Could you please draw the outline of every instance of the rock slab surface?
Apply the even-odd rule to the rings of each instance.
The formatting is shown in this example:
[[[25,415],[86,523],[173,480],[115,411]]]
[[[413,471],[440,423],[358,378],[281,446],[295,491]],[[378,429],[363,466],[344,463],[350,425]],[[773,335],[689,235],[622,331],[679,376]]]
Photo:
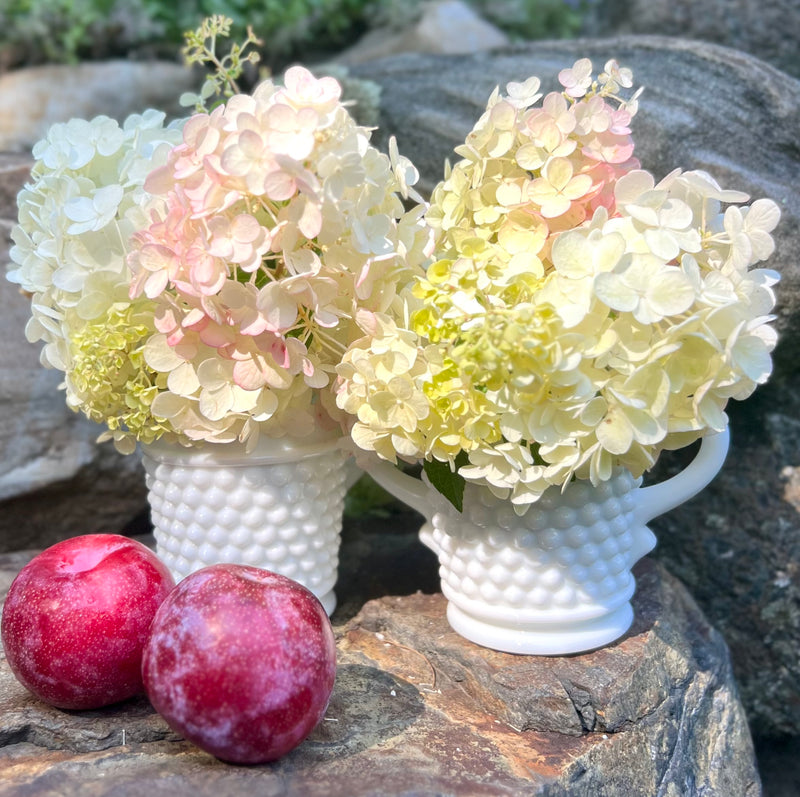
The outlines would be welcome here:
[[[637,570],[636,623],[624,640],[598,652],[562,658],[536,658],[497,653],[474,646],[451,631],[445,618],[445,602],[441,594],[381,598],[368,602],[356,616],[342,623],[334,616],[339,653],[337,683],[325,719],[305,743],[275,764],[236,768],[219,762],[176,736],[142,699],[91,712],[62,712],[39,703],[14,680],[3,658],[0,667],[0,795],[137,797],[141,794],[208,797],[244,794],[341,797],[462,794],[585,797],[601,795],[707,795],[757,797],[760,784],[744,712],[738,699],[725,643],[707,622],[681,584],[652,562],[645,561]],[[5,590],[26,555],[0,557],[0,590]]]

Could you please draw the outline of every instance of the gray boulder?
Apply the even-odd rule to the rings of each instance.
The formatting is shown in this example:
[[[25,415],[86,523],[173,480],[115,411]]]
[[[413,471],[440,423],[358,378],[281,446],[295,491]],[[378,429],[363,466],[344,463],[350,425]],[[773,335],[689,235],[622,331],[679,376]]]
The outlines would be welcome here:
[[[419,11],[419,19],[399,30],[388,27],[377,28],[370,31],[351,47],[336,56],[335,62],[344,65],[352,65],[396,53],[419,52],[445,54],[463,54],[492,49],[509,44],[509,39],[503,32],[482,18],[468,5],[458,0],[439,0],[423,5]]]
[[[754,730],[767,735],[800,732],[800,717],[794,708],[800,698],[800,501],[800,360],[800,319],[797,253],[800,249],[800,197],[796,189],[800,160],[795,136],[800,126],[800,82],[748,55],[709,44],[658,37],[623,37],[614,39],[532,43],[487,53],[460,57],[406,56],[376,61],[353,69],[354,75],[376,81],[382,88],[380,137],[396,136],[400,151],[415,160],[427,191],[441,178],[443,162],[471,128],[495,85],[540,75],[546,91],[555,88],[557,72],[585,55],[601,66],[611,56],[633,68],[636,84],[646,86],[634,124],[637,153],[644,167],[661,177],[676,167],[709,170],[724,186],[748,192],[752,198],[771,197],[782,206],[783,218],[776,232],[776,252],[769,265],[782,273],[777,324],[780,334],[773,379],[746,402],[730,404],[733,448],[721,475],[700,497],[651,524],[660,541],[655,553],[683,580],[731,646],[734,666]],[[652,479],[659,479],[680,467],[691,451],[663,458]]]
[[[771,0],[767,3],[756,0],[608,0],[602,3],[595,3],[593,12],[587,18],[583,28],[586,35],[601,36],[624,34],[656,34],[703,40],[737,49],[751,54],[795,76],[800,78],[800,5],[794,0]]]
[[[197,76],[179,64],[159,61],[145,62],[116,60],[66,65],[47,65],[13,70],[0,75],[0,151],[27,151],[42,137],[53,123],[66,121],[74,117],[86,119],[102,114],[121,121],[130,114],[153,107],[172,113],[185,114],[176,101],[182,92],[198,89]]]

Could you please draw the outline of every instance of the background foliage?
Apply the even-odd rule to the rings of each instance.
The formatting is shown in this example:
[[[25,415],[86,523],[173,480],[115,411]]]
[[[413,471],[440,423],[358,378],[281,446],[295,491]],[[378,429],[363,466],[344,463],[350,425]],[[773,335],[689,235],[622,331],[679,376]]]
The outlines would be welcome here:
[[[233,40],[244,39],[247,24],[263,42],[262,63],[275,70],[296,59],[322,58],[354,42],[364,32],[378,26],[402,27],[421,15],[424,0],[5,0],[0,7],[0,72],[17,66],[45,63],[68,63],[114,57],[176,57],[186,30],[197,28],[203,18],[218,13],[234,19]],[[595,0],[467,0],[479,13],[518,39],[563,38],[578,33],[585,13]]]

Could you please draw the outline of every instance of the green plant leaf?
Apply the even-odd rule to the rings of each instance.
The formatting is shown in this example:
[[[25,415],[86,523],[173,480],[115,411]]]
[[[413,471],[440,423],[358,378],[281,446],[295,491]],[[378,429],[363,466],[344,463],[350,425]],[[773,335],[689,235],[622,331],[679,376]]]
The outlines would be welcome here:
[[[465,485],[465,480],[458,472],[459,468],[468,461],[467,455],[462,451],[455,460],[456,470],[453,471],[448,463],[444,463],[437,460],[427,461],[423,463],[424,470],[432,486],[446,498],[459,512],[463,512],[463,497]]]

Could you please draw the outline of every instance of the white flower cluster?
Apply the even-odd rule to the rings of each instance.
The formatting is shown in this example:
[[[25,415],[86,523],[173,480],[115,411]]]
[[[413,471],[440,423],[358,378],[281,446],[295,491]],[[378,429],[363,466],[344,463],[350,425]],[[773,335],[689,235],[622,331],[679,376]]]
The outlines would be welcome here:
[[[146,223],[147,196],[141,186],[153,166],[165,162],[169,149],[180,140],[180,129],[163,127],[164,113],[152,111],[129,117],[122,125],[103,115],[90,121],[76,119],[51,126],[47,136],[32,149],[35,161],[30,182],[18,196],[19,218],[12,232],[11,260],[16,264],[6,276],[32,295],[32,316],[25,331],[30,342],[44,340],[43,358],[46,365],[68,372],[71,364],[69,341],[73,330],[102,316],[115,300],[128,301],[130,275],[126,263],[129,237]]]
[[[659,183],[635,161],[628,126],[632,109],[612,92],[631,84],[629,73],[610,62],[600,83],[592,83],[590,67],[580,61],[564,78],[566,91],[545,97],[541,109],[527,107],[537,99],[538,80],[509,86],[506,98],[496,95],[459,152],[464,157],[435,190],[427,220],[438,232],[435,260],[413,289],[417,302],[407,318],[383,319],[347,352],[339,369],[338,404],[356,417],[351,437],[361,447],[392,461],[398,456],[446,464],[466,480],[482,484],[523,511],[551,485],[564,485],[576,476],[598,482],[609,478],[613,467],[624,466],[637,475],[652,466],[661,450],[682,447],[708,432],[725,429],[727,400],[746,398],[771,372],[775,272],[753,267],[773,254],[772,231],[781,216],[777,204],[765,198],[743,207],[747,195],[722,189],[707,173],[674,171]]]
[[[348,428],[356,445],[392,461],[398,456],[448,465],[464,479],[485,485],[522,511],[551,485],[563,485],[575,477],[603,481],[617,465],[641,474],[665,448],[676,448],[726,424],[726,401],[745,398],[771,374],[775,272],[755,267],[773,253],[771,234],[781,215],[774,202],[724,190],[706,173],[675,171],[658,183],[635,159],[630,125],[637,108],[630,71],[610,60],[595,81],[588,59],[559,74],[565,90],[541,96],[537,77],[493,93],[484,113],[457,152],[462,156],[435,190],[427,214],[412,188],[418,173],[392,142],[388,155],[378,152],[346,110],[338,83],[294,66],[280,84],[267,80],[253,91],[170,127],[155,110],[119,124],[105,117],[56,125],[35,148],[31,182],[20,195],[9,279],[33,295],[27,338],[44,342],[43,364],[64,371],[68,405],[103,423],[121,451],[157,439],[256,443],[258,435],[299,435],[320,428]]]
[[[147,397],[125,394],[152,387],[152,374],[139,373],[141,364],[130,361],[131,354],[153,327],[152,308],[141,302],[132,307],[129,298],[130,272],[126,263],[131,235],[146,223],[148,210],[155,202],[142,188],[149,170],[166,161],[169,150],[182,137],[178,125],[164,127],[164,114],[153,110],[129,117],[122,126],[104,115],[89,121],[76,119],[51,126],[46,138],[34,146],[31,180],[18,197],[19,218],[11,233],[14,244],[10,253],[14,265],[6,276],[32,295],[32,315],[25,329],[30,342],[43,341],[42,364],[66,372],[67,404],[115,430],[136,426],[143,421],[141,401]]]
[[[733,204],[723,210],[721,203],[745,202],[747,195],[722,189],[708,174],[675,171],[657,185],[649,173],[635,170],[615,184],[617,214],[610,216],[605,209],[596,212],[589,226],[562,234],[552,248],[553,273],[540,292],[540,301],[550,305],[559,316],[564,332],[599,341],[577,369],[593,380],[595,392],[577,416],[573,408],[564,407],[550,422],[555,429],[569,424],[582,442],[576,447],[581,453],[569,467],[581,475],[588,465],[593,480],[609,478],[612,465],[623,464],[638,474],[653,465],[659,450],[680,448],[709,430],[722,431],[728,423],[724,411],[728,399],[744,399],[769,378],[776,333],[769,324],[775,301],[773,287],[780,277],[774,271],[751,267],[771,256],[774,246],[770,234],[780,218],[779,208],[772,200],[760,199],[747,208]],[[543,432],[530,427],[522,429],[523,438],[537,439]]]

